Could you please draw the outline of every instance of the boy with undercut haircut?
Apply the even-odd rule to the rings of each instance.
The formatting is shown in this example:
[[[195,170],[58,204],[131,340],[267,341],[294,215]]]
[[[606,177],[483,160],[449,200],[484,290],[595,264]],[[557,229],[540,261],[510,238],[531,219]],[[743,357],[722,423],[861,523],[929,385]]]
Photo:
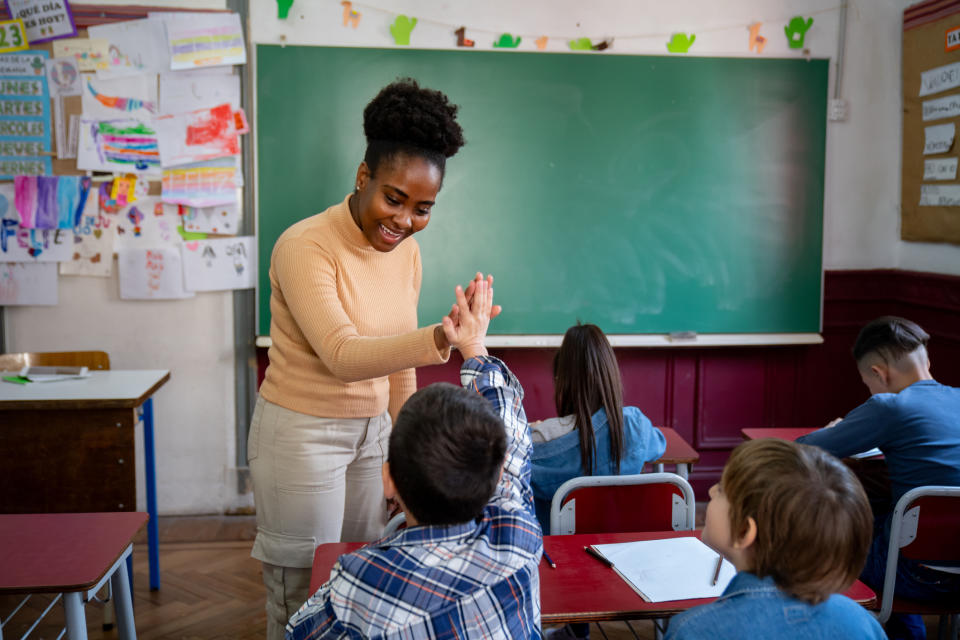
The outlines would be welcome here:
[[[776,439],[760,439],[738,445],[725,466],[720,483],[711,487],[702,539],[734,564],[738,571],[717,601],[690,610],[671,619],[666,640],[730,639],[751,638],[804,640],[851,639],[879,640],[887,638],[876,619],[862,607],[839,593],[849,587],[859,574],[870,543],[871,527],[870,509],[862,488],[851,471],[842,462],[816,448]]]
[[[862,380],[872,394],[870,399],[827,427],[802,437],[797,441],[820,447],[838,457],[844,457],[878,447],[884,455],[890,483],[889,495],[870,495],[874,511],[874,539],[861,579],[875,589],[882,588],[885,573],[891,512],[899,498],[913,488],[930,485],[960,486],[960,389],[941,384],[932,378],[927,350],[929,335],[915,323],[901,317],[885,316],[868,323],[859,334],[852,350]],[[900,557],[897,566],[896,595],[919,600],[955,597],[960,591],[960,575],[929,568],[919,561]],[[926,638],[925,628],[920,616],[894,614],[886,626],[891,638]],[[875,483],[865,480],[869,492]]]
[[[457,305],[450,317],[444,318],[443,329],[449,341],[464,356],[460,387],[436,383],[415,393],[402,407],[390,437],[388,459],[382,470],[386,498],[396,498],[406,515],[408,527],[339,558],[327,581],[288,622],[287,639],[362,637],[413,640],[441,638],[540,638],[540,598],[538,565],[542,551],[542,534],[536,517],[530,480],[530,434],[522,404],[523,388],[503,362],[487,354],[484,343],[492,305],[492,287],[479,278],[470,304],[458,286]]]

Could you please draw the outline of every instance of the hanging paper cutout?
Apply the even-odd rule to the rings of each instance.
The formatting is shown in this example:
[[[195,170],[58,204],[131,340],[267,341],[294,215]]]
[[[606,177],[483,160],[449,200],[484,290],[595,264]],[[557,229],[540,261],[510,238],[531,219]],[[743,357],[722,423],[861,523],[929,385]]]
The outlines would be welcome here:
[[[465,27],[461,25],[461,27],[454,31],[454,32],[457,37],[457,47],[475,47],[475,41],[465,37]]]
[[[582,37],[568,42],[568,45],[571,50],[592,50],[592,45],[588,37]]]
[[[355,29],[357,28],[362,14],[352,9],[352,2],[349,0],[344,0],[340,3],[343,5],[343,26],[351,26]]]
[[[761,54],[766,44],[766,38],[760,35],[759,32],[762,23],[756,22],[748,26],[749,34],[749,41],[748,50],[752,51],[755,50],[757,54]]]
[[[690,48],[693,44],[696,38],[695,34],[688,35],[683,33],[674,33],[667,45],[668,51],[672,53],[687,53]]]
[[[802,49],[804,46],[805,35],[814,22],[812,16],[805,21],[802,16],[793,16],[788,24],[784,26],[784,31],[788,41],[789,48],[794,49]]]
[[[535,43],[538,50],[544,50],[548,42],[548,36],[542,36],[536,39]]]
[[[293,0],[277,0],[278,10],[278,19],[285,19],[289,16],[289,11],[293,3]]]
[[[504,33],[494,42],[493,46],[496,48],[514,48],[518,47],[522,39],[521,35],[515,37],[508,33]]]
[[[410,18],[405,15],[398,15],[394,22],[390,27],[390,31],[397,45],[410,45],[410,36],[412,31],[416,25],[418,20],[416,17]]]

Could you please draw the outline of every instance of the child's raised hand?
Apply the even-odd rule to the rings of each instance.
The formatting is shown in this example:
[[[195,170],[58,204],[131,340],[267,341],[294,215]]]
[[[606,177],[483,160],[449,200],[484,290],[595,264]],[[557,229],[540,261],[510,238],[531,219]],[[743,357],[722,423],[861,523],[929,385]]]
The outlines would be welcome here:
[[[465,294],[465,298],[469,304],[472,300],[477,283],[483,280],[483,275],[479,271],[466,287]],[[502,307],[499,305],[492,305],[490,317],[492,319],[498,316],[502,311]],[[450,316],[456,325],[458,319],[455,317],[456,305],[453,305]],[[493,275],[488,275],[486,280],[491,288],[493,287],[494,278]]]
[[[458,285],[455,290],[456,302],[449,316],[443,318],[442,325],[445,336],[450,345],[457,348],[466,359],[479,355],[487,355],[484,341],[491,317],[493,294],[491,279],[485,280],[481,277],[473,280],[473,298],[468,302],[465,291]],[[452,319],[457,317],[457,323]]]

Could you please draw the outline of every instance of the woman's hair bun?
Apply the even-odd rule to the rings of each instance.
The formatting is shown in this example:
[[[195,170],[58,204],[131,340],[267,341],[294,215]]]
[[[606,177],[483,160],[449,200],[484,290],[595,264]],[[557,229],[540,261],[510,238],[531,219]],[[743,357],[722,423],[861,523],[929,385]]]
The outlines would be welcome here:
[[[458,106],[450,102],[446,95],[439,91],[423,88],[412,78],[401,78],[385,87],[364,108],[364,132],[368,143],[385,142],[397,147],[420,150],[447,158],[453,156],[464,143],[462,127],[456,121]]]

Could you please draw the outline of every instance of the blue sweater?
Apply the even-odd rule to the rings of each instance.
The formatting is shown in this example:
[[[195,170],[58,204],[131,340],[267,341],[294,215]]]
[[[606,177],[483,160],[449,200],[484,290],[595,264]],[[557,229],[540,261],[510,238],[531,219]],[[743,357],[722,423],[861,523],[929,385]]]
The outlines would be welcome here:
[[[537,516],[545,535],[550,532],[550,505],[555,492],[563,483],[572,478],[587,475],[581,468],[581,453],[578,429],[545,443],[534,443],[531,457],[532,481]],[[645,463],[660,458],[665,451],[666,441],[661,431],[653,426],[650,420],[636,407],[624,407],[623,412],[624,445],[619,474],[632,474],[641,473]],[[592,416],[595,462],[592,475],[616,475],[611,456],[609,426],[605,411],[601,408]]]

